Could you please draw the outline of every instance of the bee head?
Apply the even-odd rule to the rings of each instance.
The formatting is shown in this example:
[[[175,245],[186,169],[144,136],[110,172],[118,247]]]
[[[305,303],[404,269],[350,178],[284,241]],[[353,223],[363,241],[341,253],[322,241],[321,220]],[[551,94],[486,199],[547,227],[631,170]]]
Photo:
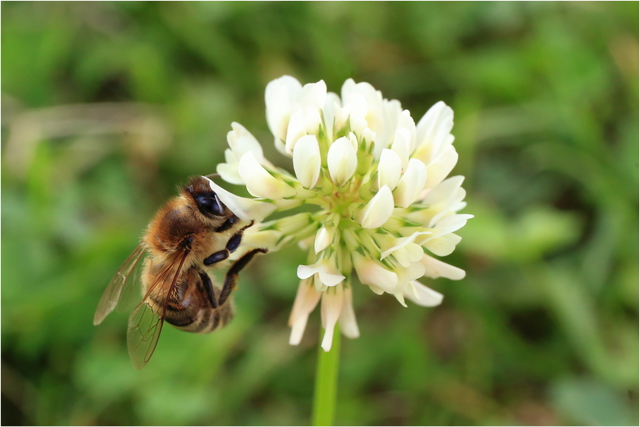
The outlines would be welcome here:
[[[186,190],[194,200],[196,205],[201,213],[209,217],[213,216],[218,217],[225,216],[227,210],[228,210],[208,184],[207,180],[202,177],[194,177],[187,186]]]

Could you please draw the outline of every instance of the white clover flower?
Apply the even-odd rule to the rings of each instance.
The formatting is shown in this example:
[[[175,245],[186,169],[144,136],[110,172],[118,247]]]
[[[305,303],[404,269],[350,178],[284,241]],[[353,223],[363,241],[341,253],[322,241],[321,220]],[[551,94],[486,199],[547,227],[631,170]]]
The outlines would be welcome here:
[[[442,302],[442,295],[417,281],[422,277],[461,280],[465,274],[463,270],[445,263],[432,256],[445,256],[452,252],[461,238],[453,233],[462,227],[472,215],[457,213],[465,207],[461,175],[444,180],[456,164],[458,156],[452,144],[453,110],[442,102],[438,102],[415,124],[408,110],[402,110],[400,102],[386,99],[368,83],[356,83],[350,79],[344,83],[340,96],[328,92],[324,82],[302,85],[294,77],[284,76],[269,83],[266,90],[267,121],[279,152],[292,159],[293,173],[277,168],[264,158],[260,144],[244,127],[234,122],[228,136],[229,148],[225,153],[226,162],[217,166],[217,171],[228,183],[244,185],[255,200],[238,198],[225,191],[223,201],[243,219],[253,219],[257,224],[246,230],[241,249],[236,256],[254,247],[265,247],[271,251],[296,242],[308,252],[308,263],[298,267],[297,274],[301,280],[289,321],[291,328],[290,344],[296,345],[300,342],[310,314],[320,302],[322,324],[326,331],[321,345],[326,352],[331,348],[334,327],[339,321],[344,335],[351,338],[359,336],[352,300],[352,286],[359,282],[378,294],[390,293],[404,306],[406,298],[421,306],[436,306]],[[318,207],[313,213],[301,213],[270,221],[264,221],[274,210],[285,211],[304,204]]]

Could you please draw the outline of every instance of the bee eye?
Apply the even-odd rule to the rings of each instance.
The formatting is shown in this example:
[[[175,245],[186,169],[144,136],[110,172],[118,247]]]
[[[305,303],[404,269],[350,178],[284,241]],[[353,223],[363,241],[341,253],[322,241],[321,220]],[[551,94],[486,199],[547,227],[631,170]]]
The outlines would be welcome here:
[[[214,193],[213,197],[209,197],[204,195],[199,195],[195,197],[196,204],[197,204],[200,211],[205,214],[209,214],[217,216],[222,216],[224,213],[224,207],[215,194]]]

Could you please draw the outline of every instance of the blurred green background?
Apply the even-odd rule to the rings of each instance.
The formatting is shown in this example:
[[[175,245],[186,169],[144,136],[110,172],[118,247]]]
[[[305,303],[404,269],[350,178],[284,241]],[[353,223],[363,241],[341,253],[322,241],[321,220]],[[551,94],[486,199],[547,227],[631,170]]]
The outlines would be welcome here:
[[[463,281],[435,280],[428,284],[446,295],[439,308],[401,307],[394,298],[356,288],[355,307],[362,337],[343,341],[336,423],[345,425],[638,424],[638,3],[137,3],[2,3],[2,424],[157,424],[282,425],[309,424],[320,318],[318,309],[312,315],[301,346],[289,347],[287,320],[297,287],[296,268],[306,257],[294,247],[255,261],[244,273],[236,298],[237,316],[226,329],[203,337],[166,327],[152,361],[141,371],[133,370],[126,351],[126,314],[114,313],[97,329],[91,323],[96,304],[110,278],[133,248],[151,216],[189,175],[211,173],[222,159],[231,122],[240,121],[263,143],[268,157],[280,166],[292,167],[273,147],[264,112],[264,88],[270,80],[289,73],[304,83],[323,79],[337,93],[346,78],[369,82],[387,98],[400,100],[417,121],[431,105],[442,99],[455,110],[454,133],[460,160],[453,174],[466,175],[467,212],[476,215],[460,233],[464,240],[446,261],[468,271]]]

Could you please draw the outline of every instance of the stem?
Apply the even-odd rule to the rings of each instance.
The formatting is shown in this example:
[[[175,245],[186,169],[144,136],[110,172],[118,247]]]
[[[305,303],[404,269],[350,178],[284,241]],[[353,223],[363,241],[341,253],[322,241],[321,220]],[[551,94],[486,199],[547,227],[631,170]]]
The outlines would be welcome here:
[[[312,418],[312,424],[315,426],[330,426],[334,425],[335,412],[337,393],[337,386],[339,359],[340,336],[339,322],[335,326],[332,346],[329,352],[325,352],[319,344],[317,365]]]

